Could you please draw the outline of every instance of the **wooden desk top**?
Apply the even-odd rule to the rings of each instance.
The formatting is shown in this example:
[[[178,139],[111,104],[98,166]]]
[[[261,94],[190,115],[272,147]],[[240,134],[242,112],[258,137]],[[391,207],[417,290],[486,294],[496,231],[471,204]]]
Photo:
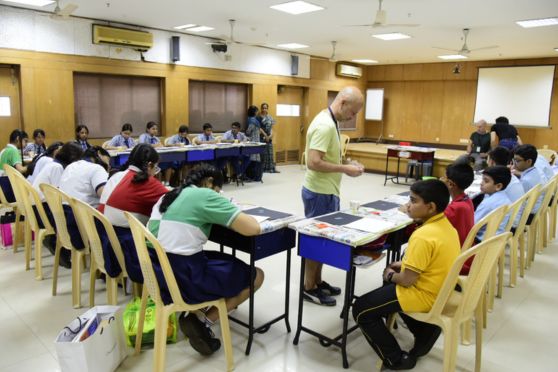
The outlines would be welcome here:
[[[385,156],[387,153],[388,144],[362,143],[349,143],[347,149],[347,153],[371,153]],[[434,156],[435,160],[447,161],[452,162],[456,160],[461,155],[466,154],[464,150],[437,149]]]

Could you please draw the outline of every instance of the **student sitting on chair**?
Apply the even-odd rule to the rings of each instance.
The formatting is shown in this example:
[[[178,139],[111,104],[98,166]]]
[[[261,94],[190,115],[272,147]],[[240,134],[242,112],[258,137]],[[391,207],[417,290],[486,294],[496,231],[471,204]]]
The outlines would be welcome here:
[[[243,142],[247,141],[247,137],[239,130],[241,126],[239,122],[233,122],[231,125],[231,129],[225,132],[221,141],[221,142],[225,142],[234,143]],[[237,179],[241,179],[245,171],[248,166],[250,161],[250,157],[245,155],[241,155],[239,156],[232,156],[226,159],[231,163],[233,168],[236,175]],[[221,164],[219,168],[225,168],[226,164]]]
[[[89,131],[88,126],[84,125],[78,125],[76,128],[76,138],[75,142],[79,144],[81,147],[84,152],[92,146],[87,142]]]
[[[158,131],[158,126],[155,122],[151,121],[146,124],[146,132],[141,134],[138,140],[138,143],[145,143],[150,145],[153,147],[161,147],[162,145],[159,138],[157,137]]]
[[[7,164],[17,170],[21,173],[25,173],[27,169],[22,162],[21,149],[25,147],[27,143],[28,139],[27,133],[21,130],[17,129],[12,131],[9,138],[9,142],[5,148],[0,152],[0,170],[2,174],[4,173],[3,168],[4,164]]]
[[[154,205],[168,190],[154,176],[159,170],[157,165],[159,161],[159,155],[155,149],[146,144],[139,144],[133,149],[127,162],[122,168],[123,170],[115,174],[107,181],[100,199],[99,209],[107,218],[114,228],[123,252],[127,271],[132,281],[138,283],[143,283],[143,278],[137,254],[128,222],[123,213],[125,211],[129,212],[146,225]],[[105,255],[110,260],[105,259],[105,265],[108,271],[112,271],[114,276],[118,275],[121,271],[112,249],[108,249],[110,244],[107,236],[101,236]]]
[[[213,128],[211,124],[209,123],[205,123],[202,128],[203,132],[194,138],[193,143],[197,145],[206,144],[213,144],[217,142],[216,138],[213,135]]]
[[[253,277],[249,265],[231,255],[217,251],[202,249],[208,239],[213,224],[220,224],[246,236],[254,236],[261,232],[260,224],[251,216],[244,213],[220,193],[223,182],[222,172],[212,166],[202,164],[194,169],[187,177],[184,185],[169,192],[154,206],[148,226],[149,230],[156,236],[166,251],[184,301],[195,304],[220,298],[225,298],[228,311],[232,310],[248,298],[250,281],[254,281],[254,288],[258,289],[263,283],[263,270],[257,268]],[[203,355],[209,355],[219,349],[220,341],[214,337],[209,327],[218,320],[218,312],[216,308],[211,308],[204,312],[191,313],[180,319],[180,326],[194,349]],[[165,304],[172,300],[167,289],[161,286],[161,296]]]
[[[35,129],[32,134],[34,142],[29,144],[24,148],[23,153],[33,158],[34,156],[42,154],[46,151],[46,146],[44,142],[46,135],[43,129]]]
[[[543,176],[534,166],[538,156],[538,152],[534,146],[529,144],[521,145],[515,148],[513,158],[513,165],[510,171],[519,178],[525,192],[527,192],[532,188],[539,184],[544,185],[545,183]],[[544,195],[541,194],[537,200],[527,220],[527,225],[530,225],[534,217],[534,216],[541,206]]]
[[[125,123],[122,127],[120,133],[112,138],[109,143],[106,147],[106,149],[112,149],[123,148],[128,149],[132,148],[136,145],[135,141],[131,136],[133,132],[133,128],[131,124]]]
[[[188,137],[189,132],[189,128],[185,125],[181,125],[178,130],[178,133],[174,135],[167,140],[167,145],[170,146],[185,146],[190,144],[190,141]]]
[[[504,147],[498,146],[490,151],[488,155],[487,162],[488,166],[505,166],[509,168],[511,160],[511,155],[509,150]],[[517,176],[512,174],[510,182],[505,189],[506,194],[512,203],[514,202],[523,196],[525,192],[522,185]],[[518,216],[520,219],[520,214]]]
[[[64,144],[63,142],[58,141],[53,143],[48,147],[46,151],[41,154],[34,157],[32,161],[27,167],[27,173],[28,175],[27,180],[31,183],[33,183],[34,178],[38,175],[46,164],[52,162],[57,154]]]
[[[444,213],[452,225],[457,230],[459,237],[461,247],[474,224],[474,208],[471,199],[465,194],[464,190],[468,188],[472,183],[474,179],[474,173],[472,168],[466,164],[451,164],[446,169],[446,175],[443,180],[450,192],[451,200]]]
[[[427,312],[432,308],[441,287],[453,263],[460,252],[459,238],[457,232],[443,213],[449,201],[449,190],[443,182],[438,180],[427,180],[414,183],[411,187],[410,201],[407,205],[407,213],[413,219],[423,223],[411,236],[403,260],[391,263],[384,271],[383,277],[385,285],[358,298],[353,306],[353,316],[368,342],[382,360],[386,367],[394,370],[411,369],[415,366],[417,358],[426,355],[430,350],[441,332],[440,328],[434,325],[418,321],[401,313],[402,317],[415,339],[414,347],[408,352],[402,351],[397,341],[384,322],[384,317],[397,312]]]

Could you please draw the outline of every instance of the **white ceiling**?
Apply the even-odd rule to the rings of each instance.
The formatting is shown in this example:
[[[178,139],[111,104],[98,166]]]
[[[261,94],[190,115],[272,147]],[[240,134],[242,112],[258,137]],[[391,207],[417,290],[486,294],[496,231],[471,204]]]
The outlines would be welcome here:
[[[331,53],[331,40],[337,41],[337,60],[366,59],[378,60],[382,64],[432,62],[440,62],[438,55],[452,53],[432,48],[434,46],[459,50],[462,45],[462,28],[471,28],[468,43],[470,50],[498,44],[498,48],[471,52],[468,60],[484,60],[547,57],[558,56],[558,26],[524,29],[515,24],[516,20],[532,19],[558,16],[558,0],[384,0],[383,8],[387,13],[387,23],[419,23],[420,27],[386,27],[373,29],[366,27],[344,27],[344,25],[373,23],[378,6],[378,0],[309,0],[327,9],[322,11],[294,16],[274,10],[268,7],[287,0],[154,0],[63,0],[59,3],[62,8],[70,2],[79,6],[73,15],[174,31],[174,26],[190,23],[206,25],[216,29],[200,34],[211,38],[229,34],[229,19],[236,19],[234,36],[236,41],[274,47],[278,44],[296,42],[311,46],[297,51],[316,56],[329,57]],[[393,41],[384,41],[372,38],[371,33],[396,32],[406,32],[412,39]],[[41,8],[29,8],[53,11],[54,5]],[[1,0],[0,4],[15,5]]]

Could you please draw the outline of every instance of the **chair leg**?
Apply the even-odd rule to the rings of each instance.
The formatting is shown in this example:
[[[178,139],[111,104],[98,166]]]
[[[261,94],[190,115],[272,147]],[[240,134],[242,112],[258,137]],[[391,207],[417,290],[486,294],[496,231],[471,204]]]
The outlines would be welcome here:
[[[96,282],[98,269],[96,263],[93,259],[90,266],[90,275],[89,296],[89,306],[91,307],[95,306],[95,302]]]
[[[515,287],[517,279],[517,242],[516,237],[512,237],[510,241],[510,287]]]
[[[135,355],[139,355],[141,348],[142,339],[144,323],[145,319],[147,302],[148,298],[148,294],[147,287],[143,286],[140,311],[139,316],[136,335],[135,350]]]
[[[36,237],[35,238],[35,279],[38,280],[43,280],[42,265],[42,247],[46,231],[47,230],[41,229],[40,229]]]
[[[60,257],[61,249],[65,249],[61,246],[59,239],[57,239],[56,244],[55,250],[55,254],[53,270],[53,275],[52,292],[52,296],[56,296],[57,294],[57,287],[58,273]]]
[[[467,346],[471,344],[471,330],[472,324],[471,320],[467,320],[461,324],[461,344]],[[476,323],[476,328],[482,327],[481,323]]]
[[[156,323],[155,333],[154,350],[154,371],[164,371],[165,369],[166,345],[167,331],[169,315],[164,305],[162,306],[157,306],[155,311]]]
[[[108,304],[113,306],[117,305],[118,283],[118,279],[116,278],[112,278],[107,275],[106,281],[107,289],[107,302]]]
[[[524,277],[525,267],[525,235],[523,232],[519,232],[518,240],[519,246],[519,258],[520,262],[519,266],[520,270],[520,277],[522,278]]]
[[[76,249],[72,249],[71,258],[72,256],[72,297],[73,307],[77,309],[81,307],[81,283],[82,261],[84,255]]]
[[[542,217],[542,244],[541,249],[539,253],[541,253],[543,248],[546,248],[548,245],[548,235],[549,231],[548,226],[548,210],[547,210]]]
[[[132,288],[132,294],[133,298],[140,297],[142,296],[142,284],[134,282],[133,281]]]
[[[497,288],[496,297],[501,298],[502,298],[503,292],[503,284],[505,260],[505,250],[503,250],[501,255],[498,261],[498,284]]]
[[[13,253],[17,253],[17,251],[19,240],[20,231],[22,228],[22,222],[20,221],[21,215],[21,211],[17,208],[15,208],[16,219],[14,223],[14,227],[13,248]]]
[[[489,312],[492,312],[494,308],[494,303],[496,284],[496,265],[494,265],[491,270],[489,279],[488,283],[487,306]]]
[[[457,341],[459,329],[459,325],[451,323],[444,331],[444,349],[443,372],[454,372],[456,364],[457,350],[458,343]]]
[[[25,268],[26,270],[30,270],[31,253],[31,246],[32,242],[31,235],[31,226],[26,221],[24,228],[24,241],[25,263]]]
[[[482,335],[483,329],[479,326],[483,316],[481,308],[477,306],[475,310],[475,314],[476,322],[477,326],[475,331],[476,335],[475,354],[475,372],[480,372],[481,365],[482,351]]]
[[[227,371],[232,371],[234,368],[234,361],[230,330],[228,315],[226,305],[224,300],[220,300],[217,306],[219,314],[222,338],[227,365]]]

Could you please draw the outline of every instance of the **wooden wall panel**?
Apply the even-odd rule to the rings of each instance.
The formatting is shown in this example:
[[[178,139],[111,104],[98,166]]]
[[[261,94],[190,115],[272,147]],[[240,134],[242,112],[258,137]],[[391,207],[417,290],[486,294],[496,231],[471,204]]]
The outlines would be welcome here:
[[[163,98],[163,111],[161,127],[162,131],[161,134],[167,137],[177,133],[179,126],[183,124],[189,125],[188,117],[189,118],[188,104],[189,100],[188,91],[188,79],[179,77],[173,75],[163,81]],[[134,128],[136,133],[133,135],[138,135],[143,132],[144,128]]]

